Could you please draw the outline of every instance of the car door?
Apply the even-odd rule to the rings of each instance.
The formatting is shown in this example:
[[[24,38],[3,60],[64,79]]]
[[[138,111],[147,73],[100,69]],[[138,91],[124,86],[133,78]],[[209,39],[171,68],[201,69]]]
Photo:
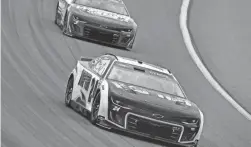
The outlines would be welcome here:
[[[88,97],[89,99],[89,94],[91,90],[94,85],[93,84],[97,81],[95,80],[99,80],[100,78],[97,74],[93,72],[91,68],[93,63],[90,63],[89,66],[89,68],[84,68],[81,73],[81,75],[78,82],[77,86],[81,88],[79,88],[80,90],[80,95],[81,95],[79,100],[76,101],[86,108],[88,107],[87,105]]]
[[[89,71],[85,70],[82,71],[82,73],[81,77],[79,81],[80,86],[82,86],[81,91],[83,101],[85,101],[85,105],[88,110],[92,109],[91,108],[92,99],[95,97],[97,90],[105,74],[110,66],[112,60],[111,59],[104,56],[94,59],[90,64],[90,69]]]

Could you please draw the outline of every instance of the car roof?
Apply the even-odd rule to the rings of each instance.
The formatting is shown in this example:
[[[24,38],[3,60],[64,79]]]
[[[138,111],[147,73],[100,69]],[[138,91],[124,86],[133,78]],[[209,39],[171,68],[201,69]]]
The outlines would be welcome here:
[[[140,67],[149,69],[153,70],[166,74],[170,75],[174,76],[173,75],[170,70],[165,68],[158,65],[156,65],[145,62],[135,59],[121,56],[119,56],[109,53],[105,53],[104,55],[110,56],[112,57],[119,62],[124,63],[131,64],[131,65]]]
[[[124,63],[130,64],[131,65],[140,67],[149,69],[160,72],[165,74],[172,75],[172,73],[168,70],[162,67],[152,64],[141,61],[135,59],[119,56],[115,56],[117,57],[117,61]]]

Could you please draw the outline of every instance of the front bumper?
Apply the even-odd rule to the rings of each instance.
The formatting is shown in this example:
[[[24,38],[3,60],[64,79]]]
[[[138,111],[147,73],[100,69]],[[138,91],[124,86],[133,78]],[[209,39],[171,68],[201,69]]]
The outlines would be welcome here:
[[[169,122],[157,120],[152,118],[146,117],[144,115],[133,112],[131,110],[120,107],[120,108],[115,106],[115,107],[110,105],[110,107],[108,111],[108,118],[107,118],[100,116],[99,118],[98,125],[105,128],[110,129],[114,129],[123,131],[141,136],[151,139],[156,140],[163,142],[180,146],[189,147],[196,147],[198,140],[184,141],[181,140],[182,136],[184,133],[185,127],[179,124],[177,124]]]
[[[113,45],[126,48],[130,46],[133,42],[135,35],[133,32],[128,32],[113,30],[101,25],[99,25],[92,23],[88,23],[84,21],[74,19],[74,18],[73,14],[69,19],[70,19],[69,24],[69,33],[76,37],[87,39],[111,45]]]

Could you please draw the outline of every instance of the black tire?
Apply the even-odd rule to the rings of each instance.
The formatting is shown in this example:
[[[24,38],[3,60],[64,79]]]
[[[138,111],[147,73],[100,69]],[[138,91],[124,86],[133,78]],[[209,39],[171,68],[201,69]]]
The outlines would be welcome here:
[[[74,80],[72,76],[71,76],[68,81],[65,94],[65,104],[68,108],[69,106],[70,108],[71,104],[72,93]]]
[[[55,18],[54,22],[57,26],[58,25],[58,21],[57,23],[58,17],[58,9],[59,3],[58,1],[56,8]]]
[[[98,119],[98,114],[100,103],[100,92],[98,92],[95,97],[93,101],[92,106],[90,117],[90,121],[92,124],[96,124]]]

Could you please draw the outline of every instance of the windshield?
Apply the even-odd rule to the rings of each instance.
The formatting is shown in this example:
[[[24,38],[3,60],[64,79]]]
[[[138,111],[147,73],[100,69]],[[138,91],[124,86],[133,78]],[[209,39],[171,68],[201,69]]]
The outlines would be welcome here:
[[[124,4],[121,3],[116,1],[108,0],[76,0],[75,3],[79,5],[83,5],[85,6],[94,8],[103,10],[119,14],[128,16],[127,10],[126,9],[124,5]]]
[[[184,98],[184,96],[180,87],[176,81],[171,78],[167,75],[162,73],[151,70],[146,69],[142,70],[135,69],[135,67],[127,64],[116,62],[113,67],[108,77],[108,79],[114,80],[142,87],[166,93]]]

